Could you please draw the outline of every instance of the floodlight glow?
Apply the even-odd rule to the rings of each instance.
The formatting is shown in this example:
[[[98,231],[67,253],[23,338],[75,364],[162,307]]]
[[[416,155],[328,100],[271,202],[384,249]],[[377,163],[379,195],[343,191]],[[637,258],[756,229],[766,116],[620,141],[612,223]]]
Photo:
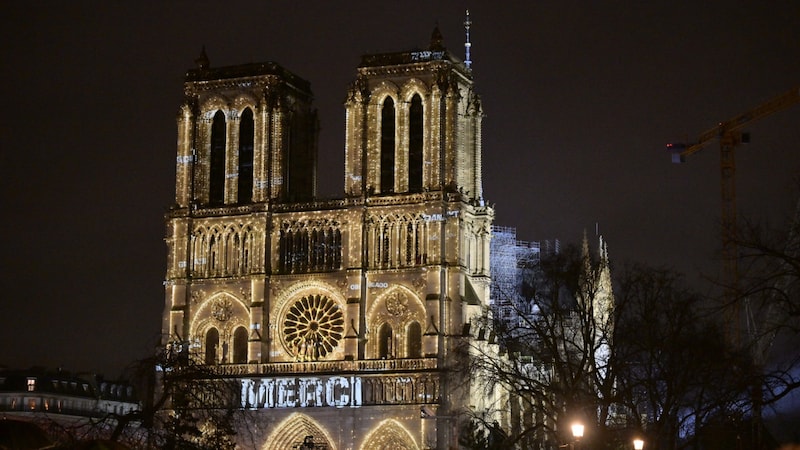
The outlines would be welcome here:
[[[572,433],[575,438],[578,439],[582,438],[584,434],[584,425],[579,423],[573,423],[571,427]]]

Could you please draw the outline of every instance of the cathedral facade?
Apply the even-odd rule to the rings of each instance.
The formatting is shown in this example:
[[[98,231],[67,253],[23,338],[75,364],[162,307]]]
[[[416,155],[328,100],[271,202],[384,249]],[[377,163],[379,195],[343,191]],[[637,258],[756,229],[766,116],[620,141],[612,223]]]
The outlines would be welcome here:
[[[330,450],[456,448],[463,416],[496,400],[453,369],[460,341],[476,338],[468,332],[471,318],[485,313],[489,302],[489,244],[494,211],[483,202],[481,174],[481,103],[474,89],[471,69],[445,49],[437,29],[428,49],[364,56],[346,96],[344,194],[341,199],[320,201],[315,196],[318,123],[309,83],[273,62],[214,68],[203,55],[185,77],[184,101],[179,110],[175,202],[166,217],[167,264],[162,332],[164,343],[179,342],[190,347],[194,357],[223,377],[236,379],[241,386],[241,406],[256,418],[251,436],[259,449],[297,449],[305,441]]]

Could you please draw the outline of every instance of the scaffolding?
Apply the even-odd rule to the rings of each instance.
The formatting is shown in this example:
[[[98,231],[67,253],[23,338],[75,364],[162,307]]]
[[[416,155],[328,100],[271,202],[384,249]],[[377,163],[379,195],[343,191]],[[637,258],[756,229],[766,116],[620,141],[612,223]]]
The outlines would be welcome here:
[[[536,284],[540,277],[539,270],[539,264],[542,256],[558,253],[560,249],[560,242],[556,240],[539,242],[533,241],[522,241],[517,239],[516,227],[493,226],[490,247],[490,269],[492,278],[490,296],[490,303],[497,317],[509,321],[517,321],[519,314],[533,314],[531,298],[527,298],[524,292],[524,286],[525,280]]]
[[[493,305],[508,305],[513,300],[510,298],[516,290],[517,276],[517,271],[516,228],[510,227],[492,226],[492,237],[490,243],[490,258],[491,288],[490,303]]]

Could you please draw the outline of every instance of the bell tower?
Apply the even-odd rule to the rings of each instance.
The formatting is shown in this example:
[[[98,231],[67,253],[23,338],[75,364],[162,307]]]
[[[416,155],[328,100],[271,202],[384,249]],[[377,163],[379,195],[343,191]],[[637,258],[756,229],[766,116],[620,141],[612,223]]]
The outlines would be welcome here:
[[[212,68],[204,48],[194,67],[185,74],[184,98],[177,117],[178,128],[175,202],[166,217],[168,255],[165,285],[167,302],[161,333],[165,341],[180,342],[202,352],[205,364],[249,363],[264,358],[264,340],[262,336],[264,289],[272,269],[270,223],[274,208],[290,202],[306,202],[315,198],[318,124],[309,82],[272,62]]]
[[[315,197],[318,123],[315,110],[310,106],[313,96],[308,82],[272,62],[219,68],[211,68],[204,49],[195,68],[187,72],[184,88],[184,101],[178,116],[178,162],[176,178],[176,205],[183,208],[191,204],[203,206],[217,206],[278,201],[308,201]]]
[[[471,70],[447,51],[437,26],[427,50],[363,56],[355,81],[349,90],[346,105],[346,145],[345,190],[347,196],[380,195],[435,191],[458,192],[479,203],[483,198],[481,178],[481,128],[482,112],[479,98],[474,91]]]

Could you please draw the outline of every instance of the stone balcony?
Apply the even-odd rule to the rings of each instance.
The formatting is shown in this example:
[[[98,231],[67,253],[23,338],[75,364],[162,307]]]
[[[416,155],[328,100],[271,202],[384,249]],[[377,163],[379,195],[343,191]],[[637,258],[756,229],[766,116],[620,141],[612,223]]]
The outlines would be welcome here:
[[[215,373],[222,376],[294,375],[301,374],[325,374],[403,372],[430,371],[437,369],[437,358],[420,358],[416,359],[359,360],[269,363],[233,364],[226,364],[215,366],[210,369]]]

